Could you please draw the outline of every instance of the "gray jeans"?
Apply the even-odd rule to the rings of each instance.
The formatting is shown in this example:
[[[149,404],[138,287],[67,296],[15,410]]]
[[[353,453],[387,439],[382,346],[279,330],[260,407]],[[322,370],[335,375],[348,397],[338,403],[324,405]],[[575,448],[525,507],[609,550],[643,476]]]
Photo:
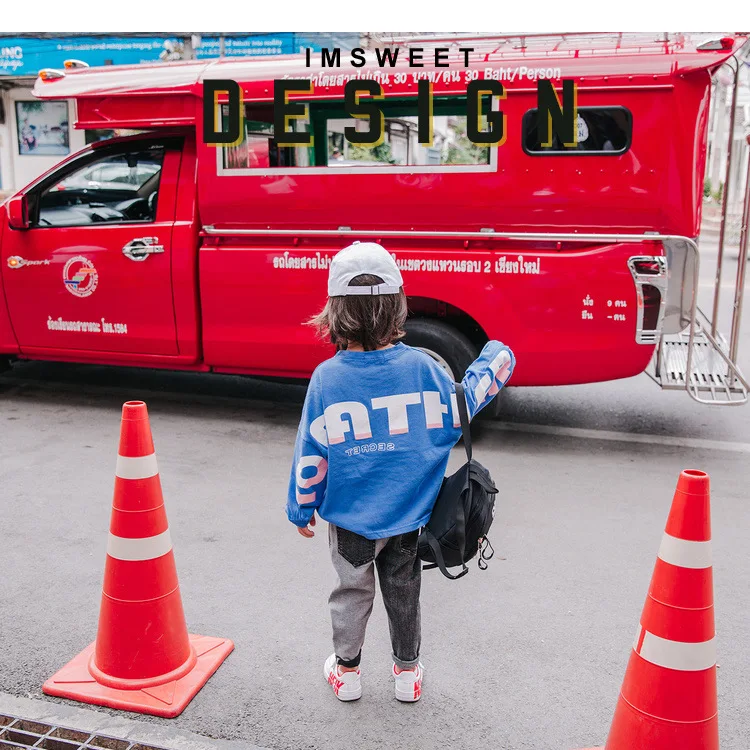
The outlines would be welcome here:
[[[329,524],[329,543],[333,565],[338,575],[338,581],[329,599],[333,630],[333,641],[338,663],[348,667],[358,666],[365,637],[367,622],[372,611],[375,594],[375,568],[377,568],[381,591],[388,617],[394,662],[401,668],[409,669],[418,663],[421,640],[420,598],[421,580],[421,563],[417,556],[417,531],[385,539],[371,540],[349,531]]]

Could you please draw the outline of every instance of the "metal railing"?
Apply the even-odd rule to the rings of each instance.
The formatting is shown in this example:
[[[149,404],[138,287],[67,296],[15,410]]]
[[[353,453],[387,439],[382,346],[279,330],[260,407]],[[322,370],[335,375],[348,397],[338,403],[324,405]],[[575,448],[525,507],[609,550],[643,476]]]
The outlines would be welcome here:
[[[368,35],[369,46],[384,46],[395,45],[408,47],[417,45],[427,47],[438,45],[444,46],[451,50],[470,44],[478,56],[484,55],[485,61],[494,56],[519,55],[574,57],[601,52],[616,54],[639,54],[660,52],[667,54],[683,49],[686,41],[685,34],[660,32],[593,32],[515,33],[419,34],[396,33],[381,32]]]

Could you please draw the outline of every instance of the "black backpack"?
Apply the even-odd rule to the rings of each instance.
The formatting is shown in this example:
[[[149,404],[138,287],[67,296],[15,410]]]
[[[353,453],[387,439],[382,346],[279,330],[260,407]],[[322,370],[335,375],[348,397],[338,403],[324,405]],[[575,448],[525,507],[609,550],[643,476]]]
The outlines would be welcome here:
[[[494,519],[496,487],[487,469],[472,458],[472,449],[468,414],[463,386],[457,382],[456,392],[462,432],[468,461],[452,475],[445,477],[428,523],[422,530],[418,539],[418,557],[426,563],[424,569],[439,568],[444,575],[451,579],[460,578],[469,571],[465,564],[479,553],[478,566],[484,570],[494,553],[486,535]],[[462,566],[462,570],[456,575],[451,574],[447,568]]]

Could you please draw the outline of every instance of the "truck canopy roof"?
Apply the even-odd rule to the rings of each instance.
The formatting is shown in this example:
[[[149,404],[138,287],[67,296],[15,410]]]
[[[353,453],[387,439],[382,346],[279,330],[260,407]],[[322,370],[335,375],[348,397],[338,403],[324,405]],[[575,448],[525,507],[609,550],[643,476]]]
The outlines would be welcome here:
[[[332,85],[315,86],[326,90],[318,96],[330,96],[338,92],[335,77],[345,75],[367,78],[407,71],[424,75],[434,73],[436,94],[445,71],[464,70],[464,48],[474,48],[469,55],[469,68],[482,71],[487,68],[516,67],[540,71],[539,77],[546,77],[544,71],[559,69],[561,75],[590,83],[621,79],[633,85],[643,80],[683,75],[700,70],[713,70],[734,54],[747,41],[745,36],[725,37],[717,49],[705,49],[681,34],[668,38],[654,34],[549,34],[541,35],[409,40],[408,46],[397,42],[389,48],[400,51],[395,66],[378,65],[377,50],[367,50],[365,66],[358,68],[352,66],[348,50],[341,50],[341,65],[321,68],[321,55],[316,53],[307,67],[305,55],[236,58],[76,69],[53,72],[55,76],[37,79],[32,94],[43,99],[183,95],[202,96],[202,81],[213,79],[233,79],[257,100],[272,100],[274,79],[325,76],[335,79]],[[423,67],[409,67],[408,49],[421,46]],[[435,67],[435,48],[449,49],[446,59],[450,67]],[[401,93],[384,81],[387,94]],[[102,127],[100,122],[87,127]],[[151,125],[175,124],[156,122]],[[79,128],[88,126],[79,121]]]
[[[480,231],[488,227],[545,231],[656,231],[693,237],[699,229],[710,93],[710,73],[739,51],[747,37],[724,38],[709,46],[688,38],[604,34],[482,38],[453,40],[400,40],[386,50],[401,50],[396,67],[380,67],[385,49],[369,50],[365,67],[354,68],[349,51],[341,51],[337,67],[322,67],[320,54],[307,66],[306,56],[243,58],[73,70],[39,78],[34,93],[45,98],[76,98],[78,128],[117,128],[166,132],[167,125],[182,129],[198,156],[199,212],[203,223],[220,229],[239,225],[261,232],[273,227],[295,232],[342,226],[379,230],[385,227]],[[448,155],[452,140],[443,138],[444,151],[429,154],[432,161],[411,159],[410,145],[417,134],[401,136],[407,147],[375,164],[330,161],[329,147],[344,140],[345,113],[341,105],[347,80],[365,78],[381,81],[394,120],[415,117],[418,80],[429,76],[446,120],[467,118],[467,81],[490,79],[506,82],[508,96],[501,109],[508,119],[502,153]],[[600,123],[602,148],[543,152],[535,148],[534,107],[538,107],[537,81],[574,79],[579,88],[578,104]],[[256,123],[258,132],[236,144],[216,149],[203,136],[203,82],[225,78],[239,83],[248,109],[244,124]],[[313,149],[278,149],[274,134],[274,80],[311,79],[315,92],[295,95],[310,102],[309,127],[315,132]],[[424,68],[409,68],[408,52],[421,46]],[[435,50],[447,48],[451,66],[436,67]],[[461,47],[474,47],[466,71]],[[615,149],[610,134],[620,139],[622,149]]]

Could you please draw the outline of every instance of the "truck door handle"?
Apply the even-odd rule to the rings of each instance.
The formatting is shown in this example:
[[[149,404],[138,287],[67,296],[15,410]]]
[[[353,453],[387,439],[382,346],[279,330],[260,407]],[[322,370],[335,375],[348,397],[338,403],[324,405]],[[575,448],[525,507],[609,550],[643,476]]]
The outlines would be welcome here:
[[[122,249],[122,253],[131,260],[137,262],[146,260],[149,255],[164,253],[164,246],[158,243],[158,237],[143,237],[136,238],[127,243]]]

